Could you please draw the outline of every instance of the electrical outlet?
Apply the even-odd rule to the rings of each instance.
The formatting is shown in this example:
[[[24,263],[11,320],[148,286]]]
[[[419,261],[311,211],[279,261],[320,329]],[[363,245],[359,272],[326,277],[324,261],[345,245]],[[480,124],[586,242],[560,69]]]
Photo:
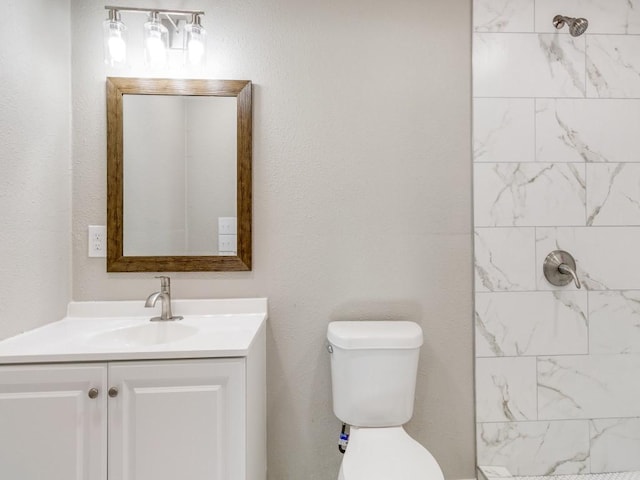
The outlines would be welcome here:
[[[106,257],[106,226],[90,225],[88,228],[88,257]]]

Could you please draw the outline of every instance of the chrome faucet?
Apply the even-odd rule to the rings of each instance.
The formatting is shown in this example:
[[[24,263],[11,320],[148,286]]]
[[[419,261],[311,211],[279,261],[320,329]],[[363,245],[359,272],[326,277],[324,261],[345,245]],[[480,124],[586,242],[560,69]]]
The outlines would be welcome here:
[[[171,309],[170,282],[170,278],[167,276],[158,276],[161,280],[161,291],[153,293],[146,298],[145,307],[149,308],[154,307],[159,297],[162,302],[161,316],[157,317],[152,317],[149,321],[174,321],[183,319],[183,316],[173,316]]]

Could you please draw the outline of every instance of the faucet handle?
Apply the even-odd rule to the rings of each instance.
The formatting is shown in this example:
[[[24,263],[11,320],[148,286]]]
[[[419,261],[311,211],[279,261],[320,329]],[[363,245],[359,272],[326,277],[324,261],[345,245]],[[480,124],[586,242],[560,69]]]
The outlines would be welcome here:
[[[570,275],[572,278],[574,282],[576,287],[579,289],[581,288],[581,284],[580,281],[577,276],[575,269],[575,267],[571,267],[571,266],[564,263],[563,263],[558,266],[558,270],[562,273],[566,275]]]
[[[581,289],[581,284],[576,273],[576,263],[572,255],[565,251],[559,250],[555,250],[548,255],[544,261],[543,270],[545,278],[553,285],[558,286],[565,286],[573,281],[578,289]]]
[[[170,277],[160,275],[162,276],[155,276],[155,278],[157,278],[161,280],[161,291],[167,293],[170,291]]]

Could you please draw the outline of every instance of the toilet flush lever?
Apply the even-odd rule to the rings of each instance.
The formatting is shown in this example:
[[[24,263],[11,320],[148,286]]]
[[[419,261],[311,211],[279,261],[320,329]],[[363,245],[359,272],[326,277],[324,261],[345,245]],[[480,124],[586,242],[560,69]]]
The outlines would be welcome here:
[[[545,277],[552,285],[559,286],[565,286],[573,281],[579,290],[581,287],[581,283],[576,273],[576,263],[572,255],[565,251],[561,250],[555,250],[548,255],[544,261],[543,270]]]

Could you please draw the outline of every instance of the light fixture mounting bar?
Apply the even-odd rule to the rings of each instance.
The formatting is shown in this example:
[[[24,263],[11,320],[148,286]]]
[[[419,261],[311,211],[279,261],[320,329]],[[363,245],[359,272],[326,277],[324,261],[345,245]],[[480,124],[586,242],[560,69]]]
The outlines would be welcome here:
[[[155,12],[168,15],[205,15],[205,11],[185,10],[172,10],[152,8],[121,7],[117,6],[112,6],[108,5],[104,7],[107,10],[114,10],[120,12],[141,12],[146,13]]]

